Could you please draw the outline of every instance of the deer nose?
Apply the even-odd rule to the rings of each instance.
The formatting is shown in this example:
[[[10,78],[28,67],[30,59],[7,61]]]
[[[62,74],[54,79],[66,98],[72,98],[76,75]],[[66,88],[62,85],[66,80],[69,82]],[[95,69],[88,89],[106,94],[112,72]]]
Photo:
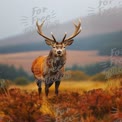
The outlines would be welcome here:
[[[58,54],[61,54],[61,51],[57,51]]]

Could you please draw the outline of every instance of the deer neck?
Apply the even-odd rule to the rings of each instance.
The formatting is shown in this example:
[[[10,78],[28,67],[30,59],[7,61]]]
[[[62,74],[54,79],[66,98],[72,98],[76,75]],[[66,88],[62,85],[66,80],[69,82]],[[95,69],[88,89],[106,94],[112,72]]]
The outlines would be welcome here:
[[[47,58],[47,62],[48,66],[54,70],[55,71],[59,70],[63,67],[66,62],[66,53],[62,56],[56,56],[54,55],[52,50],[51,50]]]

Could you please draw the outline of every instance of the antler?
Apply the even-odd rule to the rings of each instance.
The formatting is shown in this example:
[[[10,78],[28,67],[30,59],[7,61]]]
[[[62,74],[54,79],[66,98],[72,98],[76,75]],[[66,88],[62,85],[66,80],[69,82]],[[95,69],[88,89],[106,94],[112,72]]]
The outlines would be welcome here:
[[[40,35],[46,39],[51,41],[56,42],[56,40],[52,32],[51,31],[51,35],[53,39],[50,38],[44,35],[44,33],[42,31],[42,27],[45,21],[42,22],[40,26],[38,23],[38,21],[36,21],[36,25],[38,30],[37,31]]]
[[[67,34],[66,32],[65,34],[62,41],[63,42],[67,41],[72,39],[76,36],[81,32],[81,20],[79,18],[79,22],[77,26],[74,22],[75,27],[75,31],[74,32],[70,37],[66,38]]]

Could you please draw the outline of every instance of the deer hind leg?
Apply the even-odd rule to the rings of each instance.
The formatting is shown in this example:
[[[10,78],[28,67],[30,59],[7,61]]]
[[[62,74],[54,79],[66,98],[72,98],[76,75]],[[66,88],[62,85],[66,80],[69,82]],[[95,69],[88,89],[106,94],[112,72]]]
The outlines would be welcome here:
[[[58,90],[60,83],[60,81],[56,81],[55,84],[55,94],[58,95]]]
[[[37,79],[36,81],[38,88],[39,98],[40,96],[40,95],[42,91],[42,86],[41,88],[42,84],[42,81]]]

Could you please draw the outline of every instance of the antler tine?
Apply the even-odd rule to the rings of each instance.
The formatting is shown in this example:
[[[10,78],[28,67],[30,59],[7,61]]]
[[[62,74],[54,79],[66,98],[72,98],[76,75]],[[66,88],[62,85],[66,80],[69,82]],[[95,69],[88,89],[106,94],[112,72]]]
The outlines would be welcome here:
[[[52,39],[44,35],[42,31],[42,27],[45,21],[42,22],[40,26],[38,23],[38,19],[36,22],[36,25],[38,30],[37,31],[39,34],[40,35],[46,39],[52,41],[56,41],[55,37],[53,36],[52,35],[53,39]]]
[[[56,40],[52,32],[51,33],[51,34],[55,42],[56,42]]]
[[[67,35],[67,32],[65,32],[65,34],[63,38],[62,42],[64,42]]]
[[[79,19],[79,24],[77,26],[73,21],[74,26],[75,24],[76,32],[80,29],[81,25],[81,21]]]
[[[79,18],[79,22],[77,26],[74,22],[75,29],[74,33],[69,37],[64,40],[65,41],[71,40],[73,38],[78,35],[81,31],[81,20]]]

